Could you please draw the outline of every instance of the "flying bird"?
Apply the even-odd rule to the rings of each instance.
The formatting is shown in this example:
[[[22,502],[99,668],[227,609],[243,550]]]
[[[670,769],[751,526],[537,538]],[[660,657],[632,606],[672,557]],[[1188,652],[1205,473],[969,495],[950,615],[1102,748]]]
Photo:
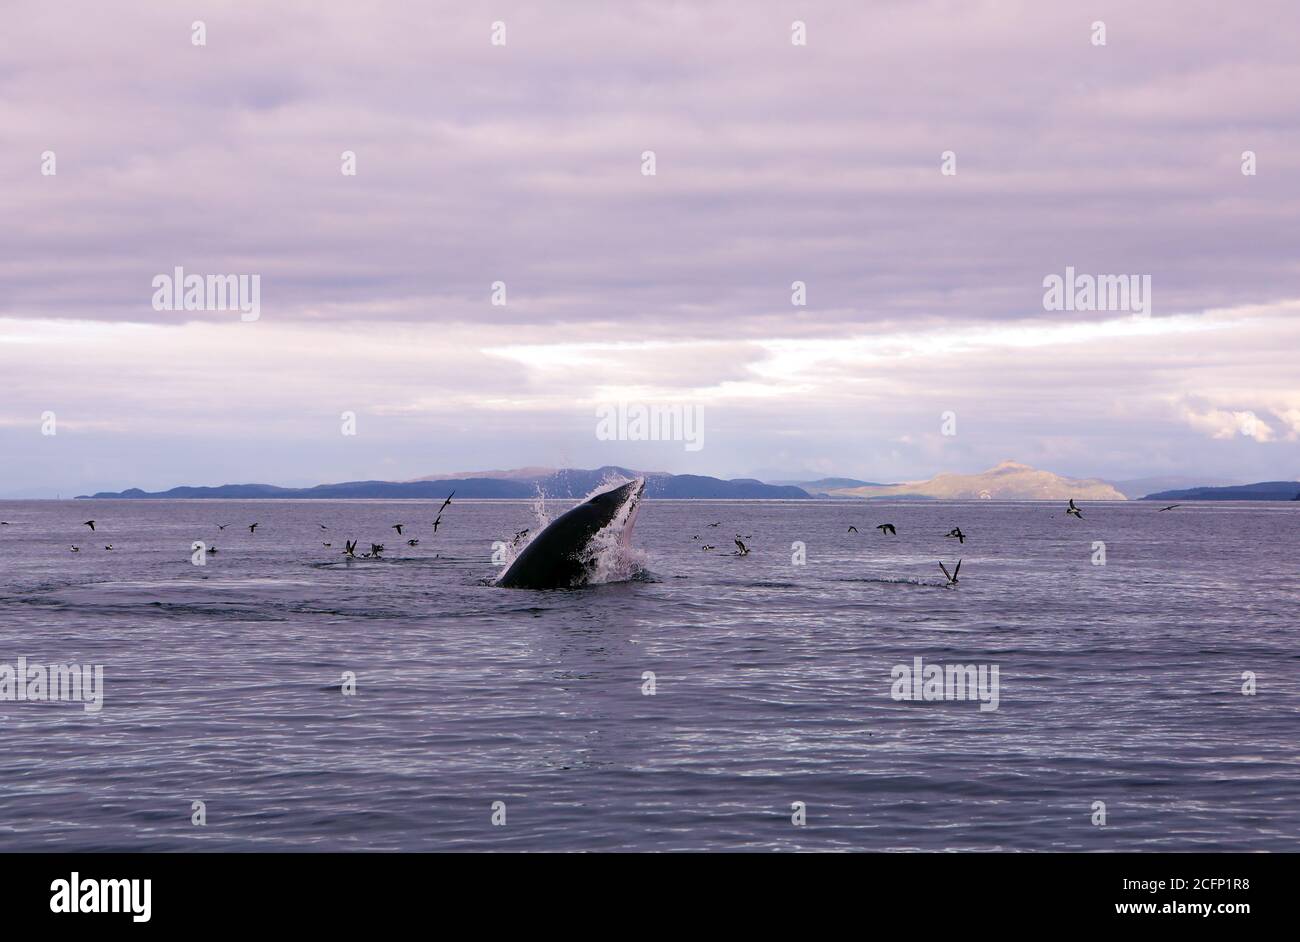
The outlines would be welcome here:
[[[88,520],[82,524],[89,527],[93,533],[95,530],[95,520]]]
[[[439,515],[432,524],[435,535],[441,522],[441,515]]]
[[[1081,511],[1074,503],[1073,499],[1069,499],[1069,505],[1066,511],[1067,515],[1072,515],[1079,519],[1082,519]]]
[[[954,586],[958,584],[958,576],[961,563],[960,558],[954,570],[951,574],[950,574],[942,562],[939,563],[940,567],[948,581],[947,586]]]
[[[249,526],[250,533],[255,533],[256,528],[259,526],[259,523],[255,523]]]
[[[451,503],[455,493],[454,489],[449,496],[445,500],[438,512],[437,516],[440,517],[442,513],[446,508]]]
[[[407,541],[407,545],[411,547],[418,546],[420,541],[417,539],[411,539]]]
[[[1175,508],[1181,506],[1181,504],[1174,504],[1161,508],[1159,512],[1164,512]]]
[[[889,534],[896,535],[895,525],[886,523],[886,524],[877,525],[876,529],[882,530],[882,534]]]
[[[400,537],[402,534],[402,530],[404,525],[399,523],[391,526],[390,528],[395,529]]]
[[[748,555],[749,551],[747,547],[742,541],[740,537],[737,535],[734,541],[736,546],[738,547],[738,555],[743,556]]]
[[[355,540],[350,540],[346,542],[346,547],[343,554],[351,558],[355,558],[356,542]]]
[[[851,524],[848,528],[848,532],[850,532],[857,533],[858,531],[856,527],[852,525]]]
[[[961,531],[959,527],[957,527],[945,535],[947,537],[954,538],[958,538],[960,543],[964,544],[965,534]]]
[[[224,531],[225,528],[229,526],[229,524],[225,525],[218,525],[218,527],[219,531]]]

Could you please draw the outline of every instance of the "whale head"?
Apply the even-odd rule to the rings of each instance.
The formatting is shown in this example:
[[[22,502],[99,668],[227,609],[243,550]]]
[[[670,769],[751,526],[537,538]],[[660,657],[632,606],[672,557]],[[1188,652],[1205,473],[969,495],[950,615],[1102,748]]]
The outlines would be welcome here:
[[[645,485],[644,479],[639,478],[595,495],[554,520],[534,538],[497,581],[497,586],[534,589],[569,588],[587,583],[593,576],[594,554],[611,534],[621,546],[628,545]]]

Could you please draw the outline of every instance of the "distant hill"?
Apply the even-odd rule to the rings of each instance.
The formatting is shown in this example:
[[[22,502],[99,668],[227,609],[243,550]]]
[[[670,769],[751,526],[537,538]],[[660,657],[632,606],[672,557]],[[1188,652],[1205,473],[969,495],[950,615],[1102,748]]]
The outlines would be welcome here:
[[[182,486],[159,492],[148,492],[135,488],[119,492],[101,492],[78,499],[443,499],[454,489],[458,498],[531,499],[541,494],[553,499],[574,499],[583,497],[604,483],[619,478],[646,477],[646,497],[664,499],[807,499],[811,496],[801,488],[766,484],[752,479],[724,480],[706,476],[669,474],[658,472],[645,474],[628,469],[608,466],[597,469],[524,469],[499,478],[474,476],[401,482],[361,481],[319,485],[307,488],[286,488],[262,484],[232,484],[217,486]]]
[[[1201,487],[1178,490],[1172,490],[1146,495],[1143,500],[1232,500],[1283,501],[1300,500],[1300,481],[1277,481],[1222,487]]]
[[[878,486],[884,486],[877,483],[849,478],[830,477],[812,481],[778,481],[772,483],[798,487],[812,495],[819,496],[829,495],[833,491],[859,487]]]
[[[1012,461],[1005,461],[993,468],[978,474],[941,473],[928,480],[901,484],[864,486],[828,491],[829,495],[867,498],[912,497],[958,500],[987,498],[1009,500],[1126,500],[1125,495],[1108,483],[1093,479],[1071,479]]]

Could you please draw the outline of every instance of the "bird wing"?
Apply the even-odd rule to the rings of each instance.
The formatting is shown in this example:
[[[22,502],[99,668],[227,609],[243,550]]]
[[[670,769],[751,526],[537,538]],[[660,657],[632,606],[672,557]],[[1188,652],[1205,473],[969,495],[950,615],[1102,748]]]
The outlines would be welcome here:
[[[954,579],[959,573],[962,560],[959,559],[954,571]]]
[[[942,562],[940,562],[939,565],[945,576],[951,582],[953,577],[951,576],[946,568]]]

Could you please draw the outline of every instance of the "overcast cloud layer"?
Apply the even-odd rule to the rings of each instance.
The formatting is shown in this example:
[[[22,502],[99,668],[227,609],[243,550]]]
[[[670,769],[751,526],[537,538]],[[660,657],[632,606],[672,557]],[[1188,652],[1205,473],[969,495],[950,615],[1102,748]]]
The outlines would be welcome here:
[[[1295,52],[1300,10],[1293,2],[823,2],[398,3],[6,3],[0,60],[0,364],[7,392],[0,404],[0,496],[238,481],[302,484],[525,465],[620,465],[727,476],[845,475],[891,481],[982,469],[1010,457],[1066,474],[1117,479],[1163,474],[1243,481],[1300,477],[1300,185],[1300,67]],[[685,403],[703,408],[705,447],[599,440],[594,433],[600,403]],[[261,314],[154,311],[152,279],[179,266],[192,273],[261,275]],[[1153,313],[1045,311],[1043,279],[1070,266],[1081,273],[1150,275]],[[807,46],[791,44],[792,21],[807,23]],[[791,305],[793,281],[807,283],[807,306]],[[345,411],[357,413],[357,436],[340,434]],[[340,173],[343,151],[356,153],[356,176]],[[956,413],[956,435],[941,435],[941,413]],[[1242,151],[1255,152],[1258,173],[1242,175]],[[495,281],[506,283],[507,305],[489,302]],[[956,175],[941,174],[942,152],[955,152]],[[506,45],[492,45],[493,21],[505,22]],[[206,46],[192,45],[193,21],[205,24]],[[642,175],[645,150],[655,151],[656,175]],[[45,151],[55,152],[57,174],[41,174]],[[55,413],[57,435],[42,435],[45,412]],[[1094,22],[1105,22],[1106,45],[1093,45]]]

